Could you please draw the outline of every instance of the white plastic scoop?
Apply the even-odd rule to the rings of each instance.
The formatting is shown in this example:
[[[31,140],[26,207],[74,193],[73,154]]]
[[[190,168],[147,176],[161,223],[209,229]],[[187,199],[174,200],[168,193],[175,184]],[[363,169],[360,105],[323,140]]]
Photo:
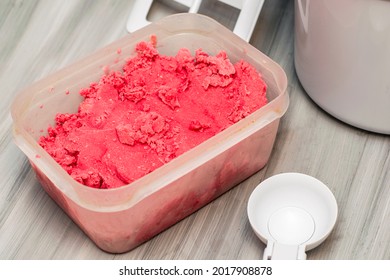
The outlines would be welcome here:
[[[284,173],[268,178],[258,185],[249,198],[247,211],[250,223],[256,234],[267,246],[264,252],[264,259],[306,259],[306,251],[314,248],[323,242],[330,233],[336,222],[338,209],[336,199],[330,190],[320,181],[310,176],[298,173]]]

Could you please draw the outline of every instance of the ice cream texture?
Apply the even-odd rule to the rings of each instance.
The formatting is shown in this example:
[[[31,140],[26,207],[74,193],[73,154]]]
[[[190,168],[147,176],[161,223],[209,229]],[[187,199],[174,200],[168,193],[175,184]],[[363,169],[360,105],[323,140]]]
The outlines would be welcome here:
[[[127,60],[121,71],[112,71],[102,75],[99,81],[91,83],[88,88],[81,89],[79,93],[84,97],[76,113],[57,113],[55,120],[55,125],[48,128],[47,134],[39,139],[39,144],[77,181],[89,187],[106,189],[119,187],[128,184],[149,173],[220,132],[263,106],[267,103],[266,92],[266,85],[258,71],[243,59],[232,65],[225,51],[220,51],[215,57],[199,49],[193,55],[188,49],[180,49],[175,56],[159,55],[155,39],[150,42],[141,42],[136,45],[136,55]]]

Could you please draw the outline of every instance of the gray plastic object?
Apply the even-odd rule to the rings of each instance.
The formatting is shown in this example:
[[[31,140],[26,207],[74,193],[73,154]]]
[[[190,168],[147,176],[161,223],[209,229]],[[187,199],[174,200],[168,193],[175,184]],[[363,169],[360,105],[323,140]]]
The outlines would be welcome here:
[[[219,1],[231,6],[240,10],[240,13],[235,25],[233,32],[246,41],[249,42],[261,10],[265,0],[219,0]],[[147,20],[147,16],[154,0],[136,0],[131,10],[127,23],[127,31],[131,33],[151,23]],[[189,8],[189,13],[197,13],[201,4],[202,0],[172,0]]]

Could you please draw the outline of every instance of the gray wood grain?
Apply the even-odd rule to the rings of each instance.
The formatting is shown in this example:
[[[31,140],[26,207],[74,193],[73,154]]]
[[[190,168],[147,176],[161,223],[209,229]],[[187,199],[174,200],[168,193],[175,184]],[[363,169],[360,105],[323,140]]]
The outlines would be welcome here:
[[[266,1],[250,43],[267,54],[285,69],[289,80],[290,108],[282,119],[272,155],[266,167],[230,191],[197,212],[130,252],[116,255],[106,253],[97,248],[86,236],[46,194],[37,181],[26,158],[13,142],[11,132],[12,121],[9,112],[12,101],[18,91],[32,82],[125,35],[127,18],[133,2],[123,0],[75,1],[23,1],[1,0],[0,6],[0,178],[2,183],[0,189],[0,259],[261,259],[264,248],[251,229],[246,214],[246,205],[251,192],[262,180],[280,172],[302,172],[316,177],[328,185],[335,195],[339,206],[339,217],[335,229],[323,244],[308,253],[308,259],[390,259],[390,137],[366,132],[341,123],[320,109],[305,93],[296,76],[293,61],[293,0]],[[232,29],[238,12],[211,2],[201,8],[201,12],[217,19]]]

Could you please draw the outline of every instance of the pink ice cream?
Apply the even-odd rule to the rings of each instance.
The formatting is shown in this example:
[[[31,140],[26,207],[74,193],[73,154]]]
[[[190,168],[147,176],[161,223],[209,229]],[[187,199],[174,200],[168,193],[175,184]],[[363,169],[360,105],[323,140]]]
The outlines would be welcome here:
[[[251,65],[244,61],[232,64],[223,50],[215,56],[211,56],[201,50],[197,50],[193,56],[188,49],[181,49],[175,57],[160,55],[155,47],[155,40],[150,43],[141,41],[136,47],[137,55],[127,61],[120,72],[112,72],[102,76],[99,81],[80,91],[81,95],[85,98],[78,108],[78,112],[73,114],[57,114],[55,127],[48,127],[48,134],[39,140],[39,144],[77,181],[87,186],[95,188],[113,188],[128,184],[149,173],[230,126],[266,104],[266,86],[260,74]]]

